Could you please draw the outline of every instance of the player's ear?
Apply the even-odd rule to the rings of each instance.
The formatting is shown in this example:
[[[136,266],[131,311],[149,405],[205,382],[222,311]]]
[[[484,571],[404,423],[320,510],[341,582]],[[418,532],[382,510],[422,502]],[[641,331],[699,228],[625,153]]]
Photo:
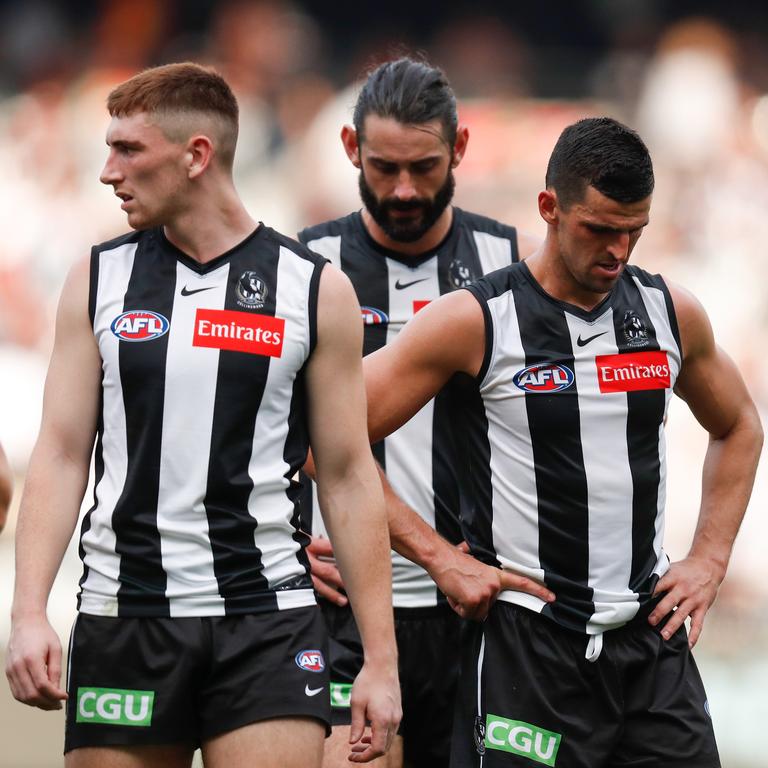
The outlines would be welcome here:
[[[467,145],[469,137],[469,131],[467,125],[459,125],[457,131],[456,137],[453,148],[452,167],[457,167],[463,158]]]
[[[356,168],[360,168],[361,163],[360,158],[360,148],[356,129],[351,125],[344,125],[341,131],[341,139],[346,153],[350,161]]]
[[[556,224],[558,219],[557,194],[554,190],[549,188],[540,192],[538,196],[538,206],[540,214],[547,224]]]
[[[202,135],[195,135],[190,138],[187,143],[185,157],[188,175],[190,179],[200,176],[210,164],[212,160],[214,151],[212,142],[209,137]]]

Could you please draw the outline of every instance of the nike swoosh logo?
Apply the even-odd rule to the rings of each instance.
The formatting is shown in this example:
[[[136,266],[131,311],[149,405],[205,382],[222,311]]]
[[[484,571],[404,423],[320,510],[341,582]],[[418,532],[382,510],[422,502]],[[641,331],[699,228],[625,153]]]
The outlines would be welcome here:
[[[211,286],[195,289],[188,289],[185,285],[181,290],[181,296],[188,296],[204,291],[213,289],[218,286]]]
[[[314,689],[311,688],[307,685],[305,685],[305,693],[307,696],[312,697],[318,694],[322,691],[324,687],[322,687]]]
[[[401,283],[399,279],[395,282],[395,289],[400,290],[407,288],[416,284],[424,281],[429,278],[423,278],[412,281],[404,283]]]
[[[602,332],[597,334],[596,334],[585,339],[583,339],[579,336],[577,339],[577,346],[582,347],[588,344],[595,339],[601,336],[606,334],[608,332]]]

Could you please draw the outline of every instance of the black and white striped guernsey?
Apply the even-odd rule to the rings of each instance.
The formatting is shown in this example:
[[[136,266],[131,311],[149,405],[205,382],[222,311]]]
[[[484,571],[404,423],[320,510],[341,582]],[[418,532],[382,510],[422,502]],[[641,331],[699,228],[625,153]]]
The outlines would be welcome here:
[[[169,244],[161,229],[135,232],[92,249],[89,314],[102,360],[102,398],[96,446],[94,504],[83,520],[79,550],[84,564],[78,607],[84,613],[113,616],[206,616],[267,611],[315,604],[304,548],[306,537],[298,532],[297,486],[291,479],[305,460],[308,446],[303,372],[316,340],[316,311],[319,277],[325,261],[296,242],[261,224],[243,243],[203,266]]]
[[[471,461],[474,506],[465,532],[474,554],[483,560],[544,581],[558,596],[552,605],[524,593],[505,592],[499,597],[549,616],[562,625],[594,636],[629,621],[650,598],[656,582],[670,564],[662,548],[666,475],[664,420],[681,363],[681,345],[673,304],[663,279],[629,265],[607,298],[590,312],[552,298],[539,286],[523,262],[483,278],[468,288],[483,307],[486,326],[486,354],[478,378],[464,377],[468,449]]]
[[[514,228],[454,207],[451,230],[437,248],[413,258],[381,247],[368,234],[359,212],[301,231],[298,239],[327,258],[350,278],[362,308],[364,327],[364,354],[369,354],[392,341],[408,320],[426,304],[444,294],[465,286],[482,275],[518,261],[517,233]],[[464,496],[460,489],[456,442],[452,428],[457,406],[453,399],[452,387],[448,386],[399,430],[374,447],[374,454],[385,469],[389,481],[396,493],[447,539],[455,543],[461,541],[459,515]],[[393,551],[393,602],[396,607],[426,607],[445,601],[426,571]],[[311,527],[315,534],[323,532],[321,515],[312,515]]]

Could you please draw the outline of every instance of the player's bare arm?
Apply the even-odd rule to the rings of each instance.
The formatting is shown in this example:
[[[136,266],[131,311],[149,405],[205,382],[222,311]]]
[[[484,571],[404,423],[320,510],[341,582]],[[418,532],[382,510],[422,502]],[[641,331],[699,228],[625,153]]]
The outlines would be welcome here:
[[[2,531],[6,523],[13,492],[13,479],[12,472],[2,445],[0,445],[0,532]]]
[[[477,376],[481,367],[485,346],[485,323],[480,305],[468,291],[458,291],[447,295],[423,309],[410,321],[392,343],[365,358],[364,366],[369,404],[368,415],[370,438],[374,442],[400,427],[440,390],[456,372]],[[449,600],[453,608],[464,618],[479,619],[484,617],[500,591],[507,589],[529,592],[548,602],[555,599],[553,594],[541,584],[508,571],[503,571],[481,563],[444,539],[413,510],[398,498],[383,477],[387,506],[387,513],[392,547],[401,554],[424,567]],[[450,327],[446,327],[446,317],[450,318]]]
[[[88,477],[88,470],[95,432],[100,380],[100,360],[88,317],[88,267],[84,262],[76,266],[67,279],[58,309],[54,347],[46,381],[40,434],[31,457],[20,508],[16,539],[16,576],[12,615],[12,627],[6,660],[6,671],[13,695],[17,700],[42,709],[59,709],[66,695],[61,685],[61,644],[45,615],[48,595],[75,526]]]
[[[688,616],[691,620],[689,643],[692,648],[700,636],[705,616],[725,576],[732,548],[749,500],[762,444],[763,434],[757,411],[739,371],[731,359],[715,342],[709,320],[703,308],[691,294],[678,287],[670,286],[678,320],[683,348],[683,362],[675,391],[687,403],[695,417],[709,434],[709,443],[703,467],[701,506],[697,526],[689,553],[683,560],[674,563],[657,584],[656,594],[666,593],[649,617],[651,624],[658,624],[673,608],[678,607],[661,632],[665,638],[671,637]]]
[[[330,266],[326,266],[321,274],[318,304],[318,342],[308,367],[309,426],[320,504],[363,642],[365,663],[354,684],[352,695],[351,762],[366,762],[384,753],[392,742],[401,716],[391,597],[391,566],[382,492],[365,429],[365,394],[360,353],[362,338],[359,306],[348,278]],[[365,719],[371,722],[370,742],[364,737]]]

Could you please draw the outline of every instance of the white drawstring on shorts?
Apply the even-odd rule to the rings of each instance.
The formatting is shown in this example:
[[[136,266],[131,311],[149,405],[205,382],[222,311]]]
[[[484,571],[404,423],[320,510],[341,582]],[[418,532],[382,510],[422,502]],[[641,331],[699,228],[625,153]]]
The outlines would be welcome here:
[[[603,647],[603,633],[601,632],[594,635],[590,635],[587,645],[585,655],[586,660],[593,663],[599,658]]]

